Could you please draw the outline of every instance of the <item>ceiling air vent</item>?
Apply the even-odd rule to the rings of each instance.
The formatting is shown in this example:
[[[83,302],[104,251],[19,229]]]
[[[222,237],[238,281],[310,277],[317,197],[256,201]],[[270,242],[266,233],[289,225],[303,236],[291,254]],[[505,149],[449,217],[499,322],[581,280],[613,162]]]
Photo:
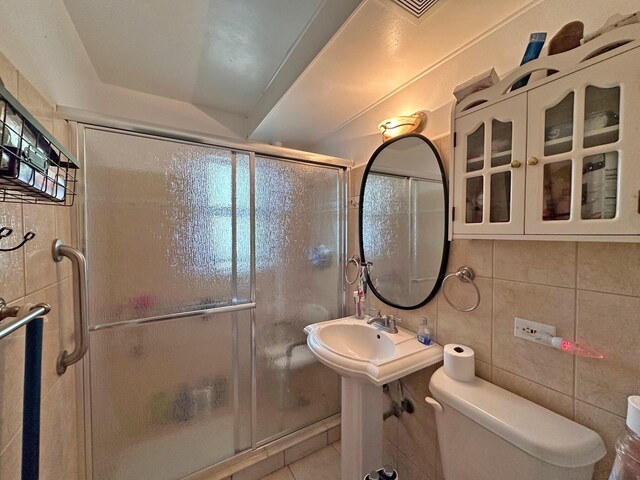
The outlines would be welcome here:
[[[433,6],[439,1],[437,0],[391,0],[403,8],[417,18],[419,18]]]

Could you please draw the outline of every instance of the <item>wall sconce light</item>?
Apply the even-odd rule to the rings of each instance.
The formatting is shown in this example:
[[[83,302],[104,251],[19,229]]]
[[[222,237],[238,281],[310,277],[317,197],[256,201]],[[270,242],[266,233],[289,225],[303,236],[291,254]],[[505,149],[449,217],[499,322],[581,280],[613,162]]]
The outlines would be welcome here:
[[[416,132],[418,133],[424,130],[427,120],[427,113],[424,111],[417,111],[413,115],[392,117],[381,122],[378,127],[382,134],[383,141],[389,140],[389,139],[399,135]]]

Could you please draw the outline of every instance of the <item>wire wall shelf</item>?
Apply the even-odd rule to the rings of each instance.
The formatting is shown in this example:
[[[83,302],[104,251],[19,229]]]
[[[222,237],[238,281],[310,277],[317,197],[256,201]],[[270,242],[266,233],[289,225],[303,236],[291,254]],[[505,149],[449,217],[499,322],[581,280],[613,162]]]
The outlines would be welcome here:
[[[0,156],[0,201],[14,203],[47,204],[71,206],[74,201],[77,181],[76,176],[78,165],[77,159],[55,139],[6,89],[0,79],[0,129],[1,133]]]

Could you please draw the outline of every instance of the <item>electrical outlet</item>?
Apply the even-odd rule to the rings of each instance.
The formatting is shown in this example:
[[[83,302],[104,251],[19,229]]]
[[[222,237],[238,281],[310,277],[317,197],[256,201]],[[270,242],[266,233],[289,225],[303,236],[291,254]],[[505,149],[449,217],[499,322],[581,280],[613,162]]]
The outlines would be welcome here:
[[[514,322],[514,336],[520,338],[533,342],[546,344],[545,342],[540,340],[540,338],[549,337],[547,336],[556,337],[556,327],[536,322],[521,318],[515,317]]]

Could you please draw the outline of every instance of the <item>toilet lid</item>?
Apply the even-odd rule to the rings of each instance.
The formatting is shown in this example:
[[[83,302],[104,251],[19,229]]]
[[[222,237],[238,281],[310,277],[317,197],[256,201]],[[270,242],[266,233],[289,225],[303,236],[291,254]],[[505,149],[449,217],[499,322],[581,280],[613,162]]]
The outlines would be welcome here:
[[[607,453],[601,438],[596,432],[530,401],[477,377],[472,382],[463,382],[451,379],[444,373],[444,369],[440,367],[432,376],[429,387],[434,398],[458,411],[520,449],[537,458],[550,464],[562,467],[575,468],[594,464]]]

